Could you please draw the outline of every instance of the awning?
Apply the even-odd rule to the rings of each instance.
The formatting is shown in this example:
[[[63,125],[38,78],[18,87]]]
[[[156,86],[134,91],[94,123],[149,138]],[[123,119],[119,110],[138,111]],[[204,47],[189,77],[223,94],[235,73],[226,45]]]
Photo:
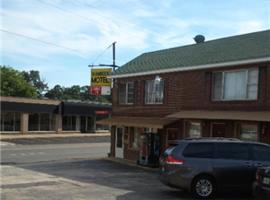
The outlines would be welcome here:
[[[112,126],[113,125],[131,127],[150,128],[158,128],[160,129],[164,127],[164,126],[173,122],[177,120],[173,119],[165,118],[157,118],[147,117],[149,118],[143,117],[120,117],[114,116],[111,118],[103,119],[96,122],[98,124],[104,125],[108,125]]]
[[[257,121],[261,121],[270,122],[270,111],[207,111],[202,110],[198,111],[182,111],[171,114],[165,117],[169,118],[173,118],[182,119],[184,118],[187,119],[214,119],[233,120],[238,120]]]

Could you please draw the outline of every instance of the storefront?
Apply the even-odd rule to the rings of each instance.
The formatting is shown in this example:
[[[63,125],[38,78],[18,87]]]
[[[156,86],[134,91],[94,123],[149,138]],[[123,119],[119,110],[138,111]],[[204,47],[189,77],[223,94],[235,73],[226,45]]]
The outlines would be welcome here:
[[[54,100],[43,100],[12,97],[1,97],[1,114],[0,129],[1,133],[9,134],[16,133],[53,133],[72,132],[93,133],[97,131],[109,130],[110,127],[106,126],[96,126],[96,119],[109,118],[111,111],[111,105],[93,102],[70,102]]]

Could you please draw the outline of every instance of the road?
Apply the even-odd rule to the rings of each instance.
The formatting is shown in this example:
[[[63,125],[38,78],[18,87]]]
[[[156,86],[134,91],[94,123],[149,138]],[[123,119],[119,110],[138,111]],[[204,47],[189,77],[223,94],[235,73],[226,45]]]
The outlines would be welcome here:
[[[103,143],[83,143],[61,144],[54,144],[32,145],[15,145],[9,144],[1,147],[1,164],[18,164],[35,162],[48,161],[52,161],[72,159],[82,159],[89,158],[87,159],[106,157],[109,151],[110,143]]]

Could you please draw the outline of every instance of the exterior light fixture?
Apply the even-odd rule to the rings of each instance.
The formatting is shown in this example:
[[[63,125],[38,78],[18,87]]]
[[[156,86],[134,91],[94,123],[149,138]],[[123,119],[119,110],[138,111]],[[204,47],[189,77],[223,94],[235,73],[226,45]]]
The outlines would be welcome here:
[[[155,82],[158,83],[163,79],[161,77],[157,75],[155,78]]]

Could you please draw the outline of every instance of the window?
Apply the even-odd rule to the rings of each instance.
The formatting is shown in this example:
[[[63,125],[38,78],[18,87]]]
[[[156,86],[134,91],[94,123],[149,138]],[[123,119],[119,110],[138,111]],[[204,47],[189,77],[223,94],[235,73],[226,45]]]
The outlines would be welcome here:
[[[240,137],[242,140],[253,141],[257,141],[258,139],[258,126],[254,124],[253,125],[251,124],[242,124],[241,126],[241,130]]]
[[[195,143],[193,144],[189,144],[185,149],[183,153],[184,156],[187,157],[204,158],[213,158],[214,146],[213,144],[209,143]]]
[[[12,131],[10,132],[15,131],[20,131],[20,113],[6,112],[2,112],[1,115],[1,131],[8,131],[6,132]]]
[[[241,160],[248,160],[249,156],[249,154],[248,145],[236,143],[221,143],[217,145],[217,157],[220,159],[224,159]]]
[[[55,116],[53,114],[47,113],[32,113],[34,114],[29,114],[28,126],[28,130],[31,131],[51,131],[55,130]]]
[[[253,145],[252,148],[253,156],[254,160],[259,161],[270,161],[270,147],[265,146],[261,145]]]
[[[62,125],[63,130],[66,131],[75,131],[77,127],[76,125],[77,119],[77,117],[75,116],[63,116]]]
[[[164,80],[158,80],[160,81],[152,80],[148,80],[146,81],[145,82],[145,103],[148,104],[161,104],[163,103],[164,93]]]
[[[258,95],[258,81],[259,71],[256,67],[251,69],[247,69],[234,71],[219,72],[213,73],[212,99],[215,100],[256,100]]]
[[[166,136],[167,136],[166,146],[175,145],[176,141],[177,143],[178,135],[178,129],[176,128],[167,128]]]
[[[118,89],[119,87],[119,104],[133,104],[134,102],[134,84],[133,82],[129,82],[124,84],[119,84]]]
[[[194,137],[196,138],[201,137],[201,123],[199,122],[190,122],[189,133],[189,137]]]
[[[29,131],[38,131],[39,129],[39,114],[37,113],[33,114],[29,114],[28,125],[29,123],[28,127]]]
[[[129,127],[129,147],[134,149],[138,149],[140,146],[140,135],[138,129],[136,128],[131,127],[130,129]]]

